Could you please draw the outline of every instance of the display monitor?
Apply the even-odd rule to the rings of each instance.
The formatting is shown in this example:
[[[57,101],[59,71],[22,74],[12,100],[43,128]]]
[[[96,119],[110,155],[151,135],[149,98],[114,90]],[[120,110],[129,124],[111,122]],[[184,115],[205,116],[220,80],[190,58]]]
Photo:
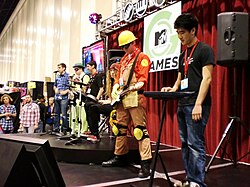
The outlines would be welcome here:
[[[97,71],[100,72],[104,72],[105,70],[105,66],[104,53],[105,49],[104,44],[104,40],[101,40],[97,41],[88,46],[82,48],[82,56],[83,64],[86,68],[87,63],[91,61],[96,61],[97,65]]]

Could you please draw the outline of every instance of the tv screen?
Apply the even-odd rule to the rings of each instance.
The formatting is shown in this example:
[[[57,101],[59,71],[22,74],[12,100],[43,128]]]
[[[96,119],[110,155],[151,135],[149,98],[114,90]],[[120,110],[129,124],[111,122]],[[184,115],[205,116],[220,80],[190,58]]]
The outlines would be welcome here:
[[[87,63],[91,61],[96,61],[97,65],[97,71],[99,72],[103,72],[105,71],[104,50],[104,40],[101,40],[94,43],[89,46],[83,47],[82,50],[82,58],[84,66],[86,67]]]

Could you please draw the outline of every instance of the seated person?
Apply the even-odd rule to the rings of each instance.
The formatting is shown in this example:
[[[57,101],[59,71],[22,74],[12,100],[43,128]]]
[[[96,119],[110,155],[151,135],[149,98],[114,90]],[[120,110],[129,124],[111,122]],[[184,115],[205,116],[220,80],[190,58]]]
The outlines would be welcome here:
[[[95,117],[92,111],[90,110],[91,106],[96,104],[98,100],[100,100],[101,97],[104,91],[103,86],[103,74],[99,73],[98,74],[97,68],[96,70],[97,65],[95,61],[92,61],[87,64],[87,69],[90,73],[90,79],[88,87],[86,93],[87,94],[84,107],[86,112],[87,121],[89,126],[89,129],[92,135],[93,136],[89,137],[91,141],[97,141],[101,140],[99,138],[98,128],[92,128],[95,127],[96,119],[94,119]]]
[[[89,136],[88,139],[88,140],[95,141],[95,136],[98,136],[99,138],[98,126],[100,119],[100,114],[104,114],[105,116],[109,116],[113,108],[111,105],[111,100],[112,102],[111,96],[112,88],[114,84],[114,77],[116,76],[118,67],[120,65],[117,63],[113,63],[110,67],[106,74],[106,91],[104,95],[108,98],[104,100],[100,100],[96,103],[93,103],[89,108],[89,116],[88,116],[90,120],[89,126],[91,130],[91,132],[93,136]]]

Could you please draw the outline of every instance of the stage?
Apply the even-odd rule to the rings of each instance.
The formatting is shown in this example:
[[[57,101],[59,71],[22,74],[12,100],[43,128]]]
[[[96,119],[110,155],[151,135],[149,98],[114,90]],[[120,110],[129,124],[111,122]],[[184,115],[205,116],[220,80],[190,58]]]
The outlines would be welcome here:
[[[50,134],[38,133],[32,134],[15,134],[19,136],[29,137],[41,139],[46,139],[48,140],[55,157],[55,159],[59,162],[77,163],[82,164],[100,164],[104,161],[108,160],[114,156],[114,152],[115,138],[114,136],[110,136],[107,134],[103,134],[101,137],[101,141],[94,143],[85,139],[87,138],[82,138],[74,144],[70,145],[64,145],[70,140],[70,136],[59,136]],[[129,154],[129,163],[139,163],[140,159],[137,142],[134,137],[128,137],[128,141],[130,149]]]
[[[125,167],[102,167],[99,163],[113,157],[113,153],[115,138],[107,135],[101,137],[101,141],[97,143],[92,143],[85,140],[74,145],[64,145],[69,140],[58,140],[59,136],[44,134],[13,134],[11,135],[18,142],[29,140],[34,142],[30,144],[38,145],[36,149],[40,147],[40,151],[46,150],[45,142],[49,142],[51,150],[56,158],[59,169],[66,186],[85,186],[89,187],[104,186],[117,186],[121,187],[130,186],[144,187],[149,185],[149,178],[141,179],[137,177],[140,166],[138,162],[139,156],[137,142],[133,137],[129,137],[130,153],[131,164]],[[245,187],[249,186],[249,180],[248,175],[250,171],[250,165],[240,163],[235,166],[234,167],[233,162],[216,158],[206,176],[206,182],[208,186],[223,187],[225,186],[232,187],[238,186]],[[182,161],[180,148],[173,147],[168,145],[160,144],[159,154],[160,153],[167,169],[169,175],[172,182],[180,181],[185,179],[185,173]],[[153,187],[169,186],[161,164],[158,159],[155,173]],[[6,162],[15,163],[16,166],[9,164],[7,169],[11,169],[15,171],[22,166],[19,160],[11,159],[12,155],[7,156],[7,150],[11,150],[8,146],[6,151],[2,153],[1,159],[2,167]],[[49,168],[51,162],[46,163],[52,159],[50,155],[47,155],[47,159],[38,159],[42,165],[41,168],[45,169]],[[151,142],[152,146],[153,155],[155,155],[155,150],[156,146],[155,142]],[[15,155],[19,158],[25,152],[19,152]],[[37,152],[36,157],[40,158],[42,152]],[[15,142],[11,141],[11,145],[15,148]],[[212,158],[207,154],[207,162]],[[24,143],[26,148],[30,148],[27,143]],[[17,179],[18,175],[14,175],[13,178]],[[5,137],[9,135],[0,135],[0,137]],[[55,173],[56,169],[49,172]],[[46,168],[42,167],[47,163]],[[22,143],[17,144],[22,146]]]

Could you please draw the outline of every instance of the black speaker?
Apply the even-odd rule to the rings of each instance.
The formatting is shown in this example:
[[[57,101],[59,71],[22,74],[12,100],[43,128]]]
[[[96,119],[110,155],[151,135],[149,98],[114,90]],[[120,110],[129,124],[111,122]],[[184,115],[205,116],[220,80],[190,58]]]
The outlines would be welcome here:
[[[0,157],[1,155],[0,163],[1,167],[0,168],[0,186],[39,186],[39,179],[31,163],[28,159],[28,155],[25,148],[23,144],[21,144],[13,142],[5,142],[0,141]]]
[[[31,89],[33,90],[32,95],[32,99],[35,100],[37,99],[38,95],[40,95],[44,93],[43,90],[44,92],[44,82],[42,81],[31,81],[36,83],[36,88],[35,89]]]
[[[47,88],[47,98],[54,97],[55,93],[53,88],[54,86],[54,82],[46,82]]]
[[[107,67],[109,68],[110,65],[115,62],[119,61],[121,57],[122,57],[126,54],[125,53],[123,50],[115,49],[111,49],[108,51],[107,60]]]
[[[6,134],[2,134],[0,137],[0,175],[0,186],[32,186],[61,187],[65,186],[65,184],[58,166],[49,144],[48,140],[34,138],[17,135]]]
[[[248,52],[249,38],[248,13],[240,12],[224,12],[217,15],[217,64],[224,66],[248,62]]]

